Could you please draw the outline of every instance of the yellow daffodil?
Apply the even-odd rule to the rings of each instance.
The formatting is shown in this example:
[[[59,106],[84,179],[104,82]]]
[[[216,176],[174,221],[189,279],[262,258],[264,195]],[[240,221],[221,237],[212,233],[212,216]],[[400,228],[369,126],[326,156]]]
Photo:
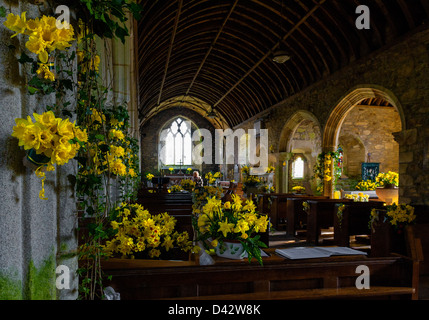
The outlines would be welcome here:
[[[221,232],[226,239],[228,233],[233,231],[235,225],[232,223],[228,223],[228,219],[227,219],[224,221],[219,222],[219,229],[216,231]]]
[[[11,37],[14,37],[19,34],[24,33],[27,27],[26,18],[26,12],[22,12],[21,16],[11,13],[7,16],[7,20],[3,23],[5,27],[15,32],[17,32]]]

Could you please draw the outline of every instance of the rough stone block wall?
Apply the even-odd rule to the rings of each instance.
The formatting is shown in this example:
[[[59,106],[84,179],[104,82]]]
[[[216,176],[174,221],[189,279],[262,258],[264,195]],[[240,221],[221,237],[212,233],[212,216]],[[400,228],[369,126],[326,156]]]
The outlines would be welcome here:
[[[368,153],[370,153],[370,162],[380,162],[380,172],[386,172],[391,171],[398,172],[399,168],[399,145],[394,139],[393,133],[401,131],[401,125],[400,118],[396,110],[392,108],[354,107],[346,117],[341,127],[339,141],[345,152],[345,171],[348,176],[357,176],[361,174],[361,162],[368,162]]]

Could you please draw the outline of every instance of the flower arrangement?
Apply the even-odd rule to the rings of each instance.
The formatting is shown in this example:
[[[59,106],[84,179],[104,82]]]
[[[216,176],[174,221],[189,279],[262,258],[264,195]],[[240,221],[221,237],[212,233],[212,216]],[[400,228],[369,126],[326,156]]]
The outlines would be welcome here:
[[[375,180],[378,186],[381,187],[390,186],[388,185],[398,186],[399,184],[399,174],[395,172],[391,171],[386,172],[388,173],[379,173]]]
[[[207,179],[208,183],[209,184],[213,184],[219,179],[223,176],[221,172],[217,172],[213,173],[211,172],[207,172],[209,173],[205,174],[205,179]]]
[[[221,187],[209,186],[205,186],[198,188],[194,188],[193,193],[192,191],[193,205],[193,214],[195,215],[199,215],[202,211],[203,206],[207,203],[207,198],[211,198],[215,197],[217,199],[221,199],[221,198],[223,194],[223,190]]]
[[[167,170],[169,170],[170,174],[172,174],[174,170],[175,169],[171,167]]]
[[[300,193],[304,193],[306,191],[305,187],[301,186],[294,186],[292,189],[293,192]]]
[[[56,50],[65,50],[71,46],[70,42],[74,40],[74,31],[72,26],[66,22],[62,22],[62,28],[58,28],[57,23],[57,18],[43,15],[41,18],[31,19],[27,20],[25,11],[19,15],[15,15],[11,13],[7,16],[7,20],[4,22],[4,26],[13,31],[16,32],[12,37],[22,33],[30,37],[29,38],[25,45],[28,50],[37,55],[40,62],[38,72],[42,77],[51,81],[55,81],[55,76],[48,64],[49,56],[50,53]]]
[[[39,198],[45,200],[47,199],[44,194],[44,181],[46,177],[42,169],[45,166],[47,171],[55,170],[54,165],[65,165],[69,160],[74,158],[81,147],[88,139],[86,130],[82,130],[68,119],[57,118],[52,111],[48,111],[41,114],[33,113],[34,121],[27,115],[27,119],[19,118],[15,119],[16,124],[13,128],[12,136],[17,138],[19,141],[18,145],[29,151],[27,156],[30,161],[38,166],[36,173],[42,180],[42,188],[39,194]],[[36,155],[42,155],[41,159],[34,160],[34,151]]]
[[[261,182],[260,178],[256,176],[252,175],[248,175],[244,180],[244,185],[247,187],[254,187],[258,186]]]
[[[197,238],[205,243],[210,240],[211,247],[223,246],[224,242],[230,240],[240,241],[248,255],[249,263],[254,256],[262,266],[262,261],[260,248],[267,246],[259,240],[260,236],[255,234],[262,232],[266,232],[269,224],[266,215],[259,215],[256,211],[256,207],[252,200],[247,200],[244,206],[241,199],[238,195],[232,195],[232,201],[222,204],[221,200],[214,198],[208,198],[208,202],[204,205],[202,214],[199,215],[196,222]]]
[[[310,204],[306,201],[305,201],[302,203],[303,209],[304,212],[309,213],[310,208]]]
[[[275,193],[275,187],[273,186],[265,185],[261,187],[261,192],[266,193]]]
[[[146,178],[148,181],[152,181],[152,178],[154,178],[154,175],[150,173],[148,173],[146,174]]]
[[[342,225],[343,213],[346,207],[345,204],[337,204],[337,216],[340,228]]]
[[[123,203],[114,211],[111,222],[111,226],[115,235],[103,245],[103,250],[106,255],[110,257],[119,254],[124,258],[135,258],[135,255],[152,258],[159,258],[163,252],[167,252],[175,247],[179,247],[181,251],[189,252],[195,249],[190,240],[187,232],[180,233],[175,231],[176,219],[166,213],[156,215],[152,215],[139,204],[127,204]]]
[[[192,180],[190,179],[182,179],[181,182],[181,187],[185,190],[192,191],[195,187],[196,183]]]
[[[363,181],[362,179],[356,186],[356,190],[365,191],[371,191],[376,189],[377,185],[377,183],[370,180]]]
[[[360,192],[361,193],[355,194],[348,194],[344,195],[344,198],[347,199],[352,200],[356,202],[368,202],[369,200],[369,196],[368,194],[364,194]]]
[[[336,152],[324,152],[319,154],[315,165],[313,170],[314,174],[312,178],[317,179],[321,182],[318,186],[318,190],[322,190],[322,186],[324,181],[328,182],[332,181],[334,187],[338,179],[341,175],[342,169],[342,150],[340,146]],[[333,170],[331,173],[331,166],[333,163]]]
[[[275,171],[275,167],[270,165],[270,166],[267,167],[266,172],[267,173],[274,173]]]
[[[247,166],[243,166],[241,169],[242,174],[245,175],[249,175],[250,173],[250,167],[246,165]]]
[[[403,226],[414,223],[416,218],[414,211],[414,207],[406,204],[398,204],[394,203],[394,204],[385,206],[386,214],[384,218],[384,222],[388,222],[397,229],[400,230]],[[374,222],[379,220],[379,210],[375,209],[371,209],[370,227]]]
[[[171,185],[173,186],[169,187],[168,192],[171,193],[182,192],[180,191],[184,190],[182,186],[178,185]]]

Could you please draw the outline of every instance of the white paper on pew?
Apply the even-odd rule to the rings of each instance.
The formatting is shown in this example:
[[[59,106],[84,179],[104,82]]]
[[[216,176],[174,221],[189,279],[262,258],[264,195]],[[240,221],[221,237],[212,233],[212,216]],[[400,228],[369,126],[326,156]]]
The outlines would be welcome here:
[[[277,249],[275,251],[276,253],[282,256],[293,260],[297,259],[301,259],[322,258],[329,257],[333,255],[366,255],[366,253],[361,251],[356,250],[346,247],[293,247],[295,248]]]
[[[367,253],[362,251],[356,250],[349,247],[321,247],[318,249],[327,251],[331,253],[331,255],[367,255]]]

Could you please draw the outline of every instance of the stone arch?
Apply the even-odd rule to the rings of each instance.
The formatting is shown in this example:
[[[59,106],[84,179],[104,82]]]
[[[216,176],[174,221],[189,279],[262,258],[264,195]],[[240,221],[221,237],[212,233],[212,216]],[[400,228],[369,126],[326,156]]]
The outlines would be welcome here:
[[[276,189],[285,192],[289,191],[290,181],[290,165],[289,160],[294,147],[293,139],[296,134],[298,129],[302,123],[306,122],[313,123],[321,141],[322,132],[319,120],[317,119],[315,115],[308,111],[304,110],[299,110],[293,114],[285,124],[280,135],[278,154],[278,163],[276,177]],[[318,154],[307,153],[303,150],[295,150],[296,153],[306,153],[306,162],[306,166],[308,166],[307,172],[312,169],[313,164],[309,159],[310,156],[316,158]],[[316,153],[318,151],[311,150]]]
[[[406,129],[405,118],[402,106],[394,94],[389,90],[377,85],[360,85],[350,90],[343,96],[332,110],[324,127],[322,147],[324,152],[336,151],[338,144],[341,128],[344,120],[349,112],[357,105],[364,100],[370,98],[375,98],[382,99],[390,103],[398,113],[400,118],[402,131]],[[324,191],[324,196],[333,196],[333,187],[332,182],[325,182]]]
[[[315,123],[320,129],[320,125],[319,121],[315,116],[315,115],[310,112],[304,110],[300,110],[293,114],[291,118],[287,121],[283,128],[280,136],[279,147],[279,153],[286,152],[291,152],[291,146],[290,142],[295,133],[295,132],[299,125],[305,120],[309,120]]]
[[[380,98],[387,101],[397,110],[401,120],[402,130],[406,129],[404,112],[399,101],[393,93],[389,90],[380,86],[374,85],[364,85],[353,88],[341,98],[331,112],[324,129],[323,136],[323,151],[335,151],[338,143],[338,139],[341,126],[348,112],[361,101],[368,98]]]

